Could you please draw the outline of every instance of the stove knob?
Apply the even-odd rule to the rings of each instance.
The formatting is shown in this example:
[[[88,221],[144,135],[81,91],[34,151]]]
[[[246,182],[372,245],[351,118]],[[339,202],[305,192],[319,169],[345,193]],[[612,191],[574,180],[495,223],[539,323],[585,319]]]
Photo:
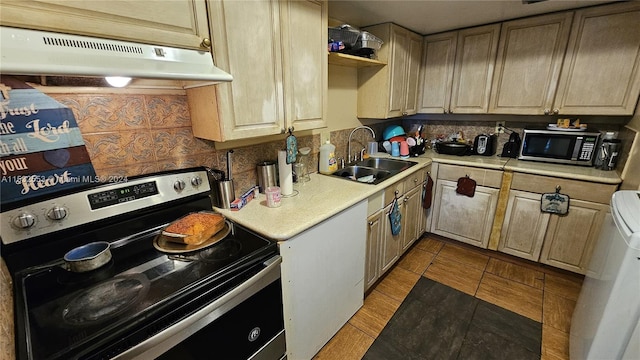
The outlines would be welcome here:
[[[197,187],[201,185],[202,184],[202,180],[201,177],[197,176],[191,179],[191,184],[195,187]]]
[[[184,181],[182,180],[177,180],[174,184],[173,186],[175,191],[180,192],[185,189],[186,185]]]
[[[35,224],[35,218],[33,215],[26,213],[21,213],[21,214],[14,218],[12,222],[14,226],[20,229],[27,229],[31,227]]]
[[[64,219],[67,215],[67,209],[61,206],[55,206],[47,212],[47,217],[52,220],[60,220]]]

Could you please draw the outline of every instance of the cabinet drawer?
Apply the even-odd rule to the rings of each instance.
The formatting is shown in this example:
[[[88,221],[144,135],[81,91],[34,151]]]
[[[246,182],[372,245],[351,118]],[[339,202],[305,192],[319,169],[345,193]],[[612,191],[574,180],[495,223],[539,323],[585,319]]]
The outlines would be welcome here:
[[[438,171],[438,179],[453,181],[457,181],[459,178],[467,176],[476,181],[477,185],[496,188],[500,188],[502,179],[502,171],[478,168],[445,164],[440,164]]]
[[[585,181],[574,180],[552,177],[520,173],[514,173],[511,186],[511,189],[519,190],[538,193],[553,193],[558,185],[561,189],[560,192],[569,195],[571,199],[577,199],[605,204],[609,204],[612,195],[617,189],[617,185],[611,184],[594,183]]]
[[[396,193],[399,197],[400,195],[404,194],[404,182],[405,180],[403,179],[390,186],[388,186],[385,190],[384,200],[384,204],[387,205],[391,203],[396,195]]]
[[[417,186],[421,185],[421,183],[425,180],[426,174],[425,168],[420,170],[410,175],[404,179],[404,191],[407,192]]]

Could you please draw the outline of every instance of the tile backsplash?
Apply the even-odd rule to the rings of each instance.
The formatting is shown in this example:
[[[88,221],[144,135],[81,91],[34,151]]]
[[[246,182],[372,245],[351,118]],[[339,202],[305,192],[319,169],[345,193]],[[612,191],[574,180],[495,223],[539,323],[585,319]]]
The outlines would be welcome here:
[[[213,141],[200,139],[193,136],[186,95],[118,94],[55,94],[49,95],[72,110],[76,118],[96,173],[101,177],[118,176],[131,176],[159,171],[200,166],[207,166],[227,171],[227,150],[216,150]],[[286,134],[280,140],[235,148],[232,156],[236,195],[257,184],[256,165],[263,161],[276,161],[277,151],[284,148]],[[407,131],[415,131],[420,124],[424,124],[423,136],[429,139],[462,131],[466,139],[472,141],[476,135],[483,133],[493,133],[496,122],[486,121],[446,121],[402,120],[396,119],[367,124],[376,132],[376,140],[380,141],[385,127],[394,124],[402,124]],[[309,146],[312,150],[309,158],[310,172],[317,172],[320,135],[298,136],[298,148]],[[330,140],[336,147],[336,157],[347,159],[347,141],[352,129],[331,131]],[[353,154],[366,146],[367,142],[373,140],[369,131],[359,130],[353,133],[352,148]],[[509,136],[509,130],[498,137],[498,155]],[[506,122],[507,127],[520,133],[527,124]]]
[[[227,151],[216,150],[212,141],[200,139],[193,136],[186,96],[172,95],[88,94],[56,94],[49,95],[72,110],[75,116],[97,175],[104,178],[140,175],[160,171],[200,166],[204,166],[226,170],[226,159]],[[232,157],[233,167],[232,171],[235,182],[236,196],[257,183],[256,165],[262,161],[277,159],[277,150],[284,148],[284,135],[282,140],[234,149]],[[312,148],[312,169],[317,168],[317,153],[319,146],[319,135],[298,138],[299,147],[308,146]]]

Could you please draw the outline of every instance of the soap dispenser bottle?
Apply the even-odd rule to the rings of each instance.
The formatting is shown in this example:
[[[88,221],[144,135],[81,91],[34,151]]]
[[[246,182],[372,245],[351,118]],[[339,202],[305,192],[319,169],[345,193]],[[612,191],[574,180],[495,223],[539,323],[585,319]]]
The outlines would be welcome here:
[[[319,165],[319,172],[323,174],[330,174],[337,171],[337,161],[335,155],[335,146],[327,140],[324,144],[320,146]]]

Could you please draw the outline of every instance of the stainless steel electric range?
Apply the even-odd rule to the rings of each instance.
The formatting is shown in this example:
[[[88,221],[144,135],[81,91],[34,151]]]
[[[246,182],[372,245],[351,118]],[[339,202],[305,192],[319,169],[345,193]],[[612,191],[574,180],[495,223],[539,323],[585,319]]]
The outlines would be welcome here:
[[[280,258],[276,244],[235,223],[227,221],[228,234],[213,244],[194,249],[161,243],[158,236],[168,223],[188,213],[212,209],[211,176],[208,168],[192,168],[130,178],[123,182],[94,184],[23,203],[3,204],[0,221],[1,253],[12,275],[14,284],[16,351],[17,359],[280,359],[285,357],[285,346],[280,275]],[[89,243],[103,241],[110,243],[111,260],[96,269],[83,272],[72,272],[63,258],[68,251]]]

